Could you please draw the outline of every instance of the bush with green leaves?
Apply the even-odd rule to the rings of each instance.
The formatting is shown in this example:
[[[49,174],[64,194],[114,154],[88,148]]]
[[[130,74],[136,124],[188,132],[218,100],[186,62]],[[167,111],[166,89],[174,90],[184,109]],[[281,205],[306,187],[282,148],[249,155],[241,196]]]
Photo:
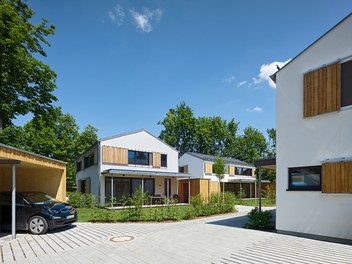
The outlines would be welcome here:
[[[234,209],[234,207],[236,199],[234,193],[230,192],[224,192],[226,193],[218,194],[213,193],[209,196],[208,201],[204,200],[201,195],[198,195],[191,197],[191,203],[194,213],[195,216],[206,216],[223,213],[232,212]]]
[[[272,221],[272,215],[270,211],[259,211],[258,207],[256,207],[248,213],[249,222],[243,226],[246,228],[260,230],[266,230],[273,229],[275,228]]]
[[[99,197],[91,194],[90,193],[72,192],[68,194],[69,200],[69,202],[73,207],[78,208],[91,208],[98,207],[99,205]]]

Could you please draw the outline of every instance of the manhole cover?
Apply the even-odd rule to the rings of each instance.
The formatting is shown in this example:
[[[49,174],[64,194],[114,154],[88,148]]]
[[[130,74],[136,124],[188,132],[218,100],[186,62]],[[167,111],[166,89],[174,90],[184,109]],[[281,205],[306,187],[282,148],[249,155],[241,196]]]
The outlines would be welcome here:
[[[115,236],[110,238],[110,241],[113,242],[127,242],[132,240],[135,238],[132,236],[126,235],[123,235],[119,236]]]

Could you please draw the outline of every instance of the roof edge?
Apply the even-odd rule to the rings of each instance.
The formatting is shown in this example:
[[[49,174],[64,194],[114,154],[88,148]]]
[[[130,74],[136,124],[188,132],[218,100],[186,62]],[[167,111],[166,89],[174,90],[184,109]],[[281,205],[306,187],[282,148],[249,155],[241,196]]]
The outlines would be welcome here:
[[[287,63],[279,70],[270,76],[270,77],[276,84],[276,74],[278,73],[288,65],[295,60],[300,56],[306,51],[318,42],[332,31],[349,18],[352,17],[352,12],[351,12],[341,20],[326,32],[317,39],[303,50],[299,53]]]

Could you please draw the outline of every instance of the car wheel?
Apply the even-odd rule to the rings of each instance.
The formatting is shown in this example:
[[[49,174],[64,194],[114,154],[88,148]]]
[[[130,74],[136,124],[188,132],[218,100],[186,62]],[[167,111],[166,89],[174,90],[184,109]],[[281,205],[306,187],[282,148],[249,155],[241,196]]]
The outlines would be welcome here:
[[[39,216],[34,216],[29,219],[29,232],[36,235],[43,234],[47,232],[48,228],[48,224],[46,220],[43,217]]]

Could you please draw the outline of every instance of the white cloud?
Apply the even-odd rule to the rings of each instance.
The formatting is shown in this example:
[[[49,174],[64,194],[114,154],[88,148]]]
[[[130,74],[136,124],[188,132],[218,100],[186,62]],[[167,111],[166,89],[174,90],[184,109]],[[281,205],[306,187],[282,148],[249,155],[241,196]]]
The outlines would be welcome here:
[[[232,84],[235,80],[236,79],[235,76],[231,76],[229,77],[228,77],[222,80],[223,84],[224,83]]]
[[[239,82],[237,85],[237,87],[240,87],[246,84],[248,82],[246,81],[241,81],[243,82]]]
[[[151,32],[153,29],[152,25],[152,21],[154,21],[159,24],[163,11],[159,9],[151,10],[147,9],[149,8],[144,8],[143,13],[140,13],[134,10],[130,10],[130,12],[137,27],[138,28],[145,32]]]
[[[291,60],[290,58],[288,61],[282,62],[275,61],[268,64],[265,64],[261,65],[260,70],[260,72],[257,78],[253,78],[253,83],[254,85],[267,81],[270,86],[271,87],[275,89],[276,88],[276,84],[270,79],[270,76],[275,73],[278,69],[277,70],[277,66],[281,68]]]
[[[109,17],[111,21],[111,22],[115,23],[120,26],[124,22],[125,14],[123,7],[117,4],[113,9],[108,12]]]
[[[258,107],[260,106],[255,106],[255,107],[251,109],[247,108],[246,111],[248,112],[252,112],[259,113],[263,111],[262,108]]]

